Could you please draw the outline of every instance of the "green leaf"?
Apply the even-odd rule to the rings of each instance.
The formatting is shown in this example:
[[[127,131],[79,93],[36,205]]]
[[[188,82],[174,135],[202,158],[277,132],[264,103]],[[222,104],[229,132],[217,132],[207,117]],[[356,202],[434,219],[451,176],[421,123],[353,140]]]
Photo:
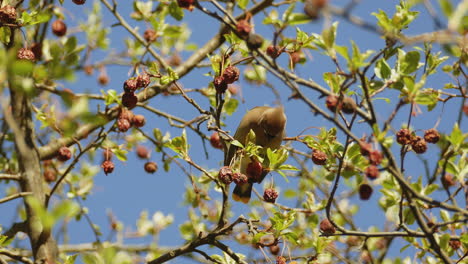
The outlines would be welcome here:
[[[439,0],[439,4],[442,10],[442,11],[446,17],[450,17],[452,15],[453,11],[453,6],[450,0]]]
[[[338,24],[338,22],[334,22],[331,27],[327,28],[328,29],[323,30],[322,35],[323,40],[326,48],[328,49],[326,50],[331,50],[333,49],[335,44],[336,32]]]
[[[244,147],[241,142],[240,142],[237,140],[233,140],[232,142],[231,140],[231,145],[238,146],[236,147],[244,148]]]
[[[288,23],[290,25],[297,25],[309,23],[311,20],[309,16],[303,13],[293,13],[289,16]]]
[[[239,101],[237,99],[231,98],[230,98],[226,103],[224,106],[224,110],[226,111],[226,114],[231,115],[236,111],[239,104]]]
[[[248,5],[249,1],[250,0],[237,0],[236,2],[240,9],[241,8],[243,10],[245,10]]]
[[[376,62],[376,65],[374,71],[377,77],[381,79],[386,80],[390,78],[391,74],[391,69],[384,57]]]
[[[398,60],[399,64],[399,73],[404,74],[408,74],[412,73],[417,70],[419,66],[420,54],[418,51],[411,51],[405,54],[405,52],[404,51],[400,49],[399,52]]]
[[[182,132],[182,135],[178,137],[174,137],[167,145],[167,147],[168,147],[178,154],[181,158],[187,158],[188,156],[188,154],[189,146],[187,142],[186,133],[185,128]]]
[[[169,6],[169,8],[168,10],[170,15],[175,19],[179,21],[181,21],[182,20],[184,16],[184,12],[183,12],[182,8],[180,8],[176,2],[177,1],[172,1]]]

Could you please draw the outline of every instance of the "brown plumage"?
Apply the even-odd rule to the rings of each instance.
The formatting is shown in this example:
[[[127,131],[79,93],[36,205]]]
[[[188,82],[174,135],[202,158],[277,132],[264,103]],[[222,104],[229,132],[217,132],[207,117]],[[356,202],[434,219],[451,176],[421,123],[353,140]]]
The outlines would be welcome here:
[[[260,106],[262,107],[256,107],[247,112],[242,119],[235,133],[234,138],[244,145],[246,144],[246,138],[250,130],[254,130],[256,137],[256,144],[261,146],[266,149],[267,148],[274,150],[279,148],[285,135],[286,116],[285,116],[283,107],[272,108],[274,107]],[[249,181],[248,183],[241,185],[236,185],[232,195],[234,200],[246,203],[250,200],[252,187],[253,183]],[[229,166],[238,148],[237,146],[231,145],[225,158],[224,162],[225,166]],[[246,174],[246,170],[247,166],[250,161],[250,157],[245,157],[241,160],[240,169],[241,173]],[[260,183],[268,172],[266,171],[262,173]]]

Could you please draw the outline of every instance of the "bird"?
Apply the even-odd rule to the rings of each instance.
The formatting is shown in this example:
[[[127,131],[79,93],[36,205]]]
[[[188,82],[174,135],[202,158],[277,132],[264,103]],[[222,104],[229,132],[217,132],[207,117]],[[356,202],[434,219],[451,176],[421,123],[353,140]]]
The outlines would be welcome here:
[[[247,136],[252,129],[255,134],[255,144],[260,146],[265,149],[269,148],[274,150],[279,148],[285,135],[285,128],[287,119],[282,106],[277,107],[259,106],[253,108],[246,113],[242,119],[234,135],[234,139],[238,141],[245,146]],[[242,174],[246,174],[249,180],[247,183],[240,185],[236,185],[233,191],[232,196],[233,200],[242,202],[246,204],[250,200],[253,182],[257,182],[260,183],[268,173],[268,171],[264,170],[260,178],[256,181],[252,181],[252,178],[247,175],[247,166],[251,161],[250,157],[244,156],[240,163],[240,171]],[[224,160],[224,166],[230,166],[235,155],[238,149],[239,148],[231,143]]]

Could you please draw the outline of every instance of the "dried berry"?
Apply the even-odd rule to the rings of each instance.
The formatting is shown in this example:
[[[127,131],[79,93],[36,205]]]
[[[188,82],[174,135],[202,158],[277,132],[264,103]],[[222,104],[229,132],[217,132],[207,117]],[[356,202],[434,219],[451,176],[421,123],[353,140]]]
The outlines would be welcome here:
[[[56,181],[56,174],[55,170],[51,169],[46,169],[44,172],[43,176],[45,181],[48,183],[50,183]]]
[[[372,150],[372,144],[365,141],[364,140],[360,140],[359,143],[360,149],[360,153],[364,156],[368,156]]]
[[[213,83],[214,86],[218,94],[219,93],[224,93],[228,87],[228,85],[225,81],[223,76],[218,76],[214,78]]]
[[[328,95],[326,99],[326,106],[330,111],[335,112],[338,106],[338,96],[331,94],[332,95]]]
[[[68,160],[70,159],[72,155],[71,150],[67,147],[63,146],[58,150],[57,157],[58,160],[63,162]]]
[[[253,33],[249,33],[249,34],[246,41],[247,47],[250,49],[257,49],[261,48],[262,45],[264,40],[263,41],[263,37],[261,35]]]
[[[274,59],[278,57],[279,57],[282,52],[282,50],[279,46],[275,46],[271,45],[267,47],[266,51],[267,55]]]
[[[251,161],[247,166],[246,172],[247,176],[252,182],[256,182],[260,183],[262,179],[263,169],[262,163],[261,163],[257,161]]]
[[[133,120],[132,118],[133,122],[132,122],[134,126],[140,128],[144,126],[146,122],[145,117],[142,115],[134,115]]]
[[[136,80],[137,80],[137,87],[141,88],[145,88],[149,85],[151,81],[150,79],[150,75],[146,73],[144,73],[139,75],[138,76]]]
[[[382,161],[383,157],[380,151],[376,150],[373,150],[369,152],[369,162],[374,165],[379,165]]]
[[[454,250],[458,250],[461,246],[461,241],[457,239],[453,240],[450,240],[449,242],[449,246]]]
[[[401,129],[397,132],[396,137],[396,139],[398,143],[402,145],[406,145],[411,143],[411,136],[412,138],[411,132],[407,129]]]
[[[247,19],[245,19],[238,21],[238,23],[236,25],[236,29],[238,34],[243,37],[248,35],[251,32],[252,28],[252,27]]]
[[[115,167],[114,163],[113,162],[109,160],[106,160],[101,164],[101,168],[102,167],[104,172],[106,175],[113,172],[113,171]]]
[[[452,175],[448,173],[446,173],[441,179],[442,184],[445,189],[447,189],[452,186],[454,186],[456,185],[456,181],[454,180]]]
[[[124,119],[120,118],[117,121],[117,126],[120,132],[126,132],[131,128],[131,124],[129,120],[128,119]]]
[[[426,130],[424,136],[425,141],[429,143],[437,143],[439,141],[440,137],[440,135],[436,129],[428,129],[430,130]]]
[[[417,153],[417,154],[421,154],[425,152],[426,152],[427,148],[427,142],[422,138],[418,136],[417,136],[413,138],[411,144],[413,151]]]
[[[275,189],[271,188],[269,188],[264,191],[263,197],[265,201],[271,203],[275,203],[277,196],[278,198],[278,193]]]
[[[122,105],[130,109],[134,108],[136,105],[138,101],[138,100],[137,96],[133,93],[124,93],[122,97]]]
[[[293,66],[301,62],[302,60],[303,62],[304,57],[303,53],[300,51],[297,51],[289,53],[291,63]]]
[[[373,190],[373,188],[368,184],[364,183],[359,186],[359,196],[361,200],[369,200],[370,196],[371,197]]]
[[[320,226],[320,231],[324,233],[325,234],[333,234],[337,231],[336,230],[332,223],[327,219],[323,219],[320,223],[319,228]]]
[[[169,58],[168,63],[170,66],[175,67],[180,66],[182,62],[182,59],[178,53],[173,53],[171,57]]]
[[[226,184],[230,184],[232,182],[233,178],[233,173],[230,167],[228,166],[223,166],[219,171],[218,177],[222,182]]]
[[[63,21],[63,20],[58,19],[53,22],[51,26],[52,30],[52,31],[56,36],[61,37],[65,35],[66,35],[67,30],[67,26],[66,25]]]
[[[0,8],[0,23],[11,24],[15,23],[17,18],[16,10],[15,7],[14,7],[10,5],[5,5],[4,7]]]
[[[357,107],[356,102],[350,97],[344,97],[342,102],[341,109],[345,114],[353,114],[355,111]]]
[[[317,165],[325,165],[327,160],[327,154],[325,152],[315,149],[314,149],[312,153],[312,161]]]
[[[107,85],[109,82],[109,76],[104,72],[102,72],[98,77],[98,83],[103,86]]]
[[[143,36],[145,40],[149,43],[156,41],[157,37],[157,34],[155,30],[151,29],[146,29],[144,32]]]
[[[94,70],[93,66],[89,65],[85,65],[83,68],[84,73],[87,75],[92,75],[94,71]]]
[[[134,116],[133,112],[130,110],[123,108],[122,108],[119,114],[118,118],[121,119],[126,119],[131,123],[132,123]]]
[[[235,66],[229,65],[224,71],[222,76],[227,84],[231,84],[238,80],[240,75],[240,73],[239,69]]]
[[[136,78],[131,78],[127,80],[126,80],[123,85],[123,88],[126,93],[130,93],[136,91],[138,89],[137,80]]]
[[[43,54],[42,51],[42,44],[40,43],[33,43],[30,48],[30,49],[33,53],[35,57],[35,60],[39,60],[41,59]]]
[[[282,256],[278,256],[276,259],[276,264],[286,264],[286,259]]]
[[[156,172],[158,168],[157,164],[154,162],[148,161],[150,162],[146,162],[144,166],[145,171],[152,174]]]
[[[72,0],[74,4],[75,3],[77,5],[81,5],[85,4],[86,0]]]
[[[277,245],[271,245],[269,248],[271,254],[276,255],[278,255],[280,250],[280,247]]]
[[[223,145],[222,144],[221,139],[218,132],[214,132],[210,137],[210,142],[213,148],[219,149],[223,149]]]
[[[378,178],[379,174],[379,170],[377,166],[373,165],[370,165],[370,166],[366,168],[365,173],[366,176],[371,179],[375,179]]]
[[[234,183],[238,185],[242,185],[248,182],[248,177],[244,174],[238,172],[234,172],[232,178]]]
[[[195,0],[177,0],[177,2],[180,8],[184,8],[190,11],[191,11],[195,8],[194,7]]]
[[[136,148],[136,152],[137,156],[141,159],[146,159],[150,158],[150,154],[148,150],[145,146],[141,145],[138,145]]]
[[[33,51],[30,50],[25,48],[20,48],[17,53],[17,58],[21,60],[24,60],[35,61],[35,56],[33,52]]]

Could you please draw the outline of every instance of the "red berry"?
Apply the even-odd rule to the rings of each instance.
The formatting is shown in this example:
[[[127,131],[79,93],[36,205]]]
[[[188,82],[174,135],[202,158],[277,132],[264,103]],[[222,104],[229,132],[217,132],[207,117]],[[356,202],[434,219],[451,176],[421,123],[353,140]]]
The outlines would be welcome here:
[[[271,245],[269,248],[271,254],[276,255],[278,255],[280,250],[280,247],[277,245]]]
[[[94,71],[94,70],[93,66],[89,65],[85,65],[83,68],[84,73],[87,75],[92,75]]]
[[[238,34],[243,37],[248,35],[251,32],[252,28],[252,27],[249,22],[245,19],[238,21],[238,23],[236,25],[236,29]]]
[[[332,95],[328,95],[326,99],[326,106],[330,111],[335,112],[338,106],[338,96],[331,94]]]
[[[25,48],[20,48],[17,53],[17,58],[21,60],[24,60],[35,61],[35,56],[33,52],[33,51],[30,50]]]
[[[43,177],[44,175],[44,180],[48,183],[50,183],[56,181],[56,174],[55,170],[51,169],[46,169],[44,172]]]
[[[194,6],[195,0],[177,0],[177,2],[180,8],[184,8],[190,10],[188,11],[192,11],[194,8]]]
[[[372,144],[367,142],[363,140],[360,140],[359,143],[360,149],[360,153],[364,156],[368,156],[372,150]]]
[[[327,219],[323,219],[320,223],[319,228],[320,226],[320,231],[324,233],[325,234],[334,234],[336,231],[336,229],[331,222]]]
[[[219,93],[224,93],[228,87],[228,85],[226,81],[225,81],[223,76],[218,76],[214,78],[213,83],[214,86],[218,94]]]
[[[52,30],[52,31],[56,36],[61,37],[65,35],[67,31],[67,27],[65,23],[61,20],[59,19],[54,21],[51,26]]]
[[[267,47],[266,51],[267,55],[274,59],[278,57],[279,57],[282,52],[282,50],[279,46],[275,46],[271,45]]]
[[[234,172],[232,178],[234,183],[238,185],[242,185],[248,182],[248,177],[244,174],[238,172]]]
[[[226,184],[230,184],[232,182],[233,178],[233,173],[230,167],[228,166],[223,166],[219,171],[218,177],[222,182]]]
[[[210,138],[210,142],[213,148],[219,149],[223,149],[223,145],[222,144],[221,139],[218,132],[214,132],[211,136]]]
[[[64,146],[58,150],[57,158],[58,160],[63,162],[69,160],[71,158],[72,154],[69,148]]]
[[[325,165],[327,160],[327,154],[325,152],[315,149],[314,149],[312,153],[312,161],[317,165]]]
[[[75,3],[77,5],[81,5],[85,4],[86,0],[72,0],[74,4]]]
[[[278,193],[275,189],[271,188],[269,188],[264,191],[263,197],[265,201],[271,203],[275,203],[277,196],[278,198]]]
[[[396,139],[398,143],[402,145],[406,145],[411,143],[411,136],[412,138],[411,132],[407,129],[401,129],[397,132],[396,137]]]
[[[370,166],[366,168],[365,173],[366,176],[371,179],[375,179],[378,178],[379,174],[379,170],[377,166],[373,165],[370,165]]]
[[[146,29],[143,35],[144,39],[149,43],[156,41],[157,37],[157,32],[152,29]]]
[[[157,164],[154,162],[146,162],[144,166],[145,171],[152,174],[156,172],[158,168]]]
[[[148,150],[145,146],[141,145],[138,145],[136,149],[136,153],[139,158],[142,159],[146,159],[150,158],[150,154]]]
[[[458,250],[461,246],[461,241],[457,239],[453,240],[450,240],[449,242],[449,246],[454,250]]]
[[[437,143],[439,141],[440,137],[440,135],[437,130],[433,129],[430,129],[425,131],[424,138],[428,143]]]
[[[346,114],[353,114],[355,111],[357,107],[356,102],[350,97],[344,97],[342,102],[341,107],[342,111]]]
[[[131,124],[132,122],[134,117],[134,113],[130,110],[123,108],[122,108],[119,114],[119,119],[127,119]]]
[[[246,42],[248,48],[253,50],[261,48],[262,45],[264,40],[263,41],[263,37],[261,35],[250,32],[248,36]]]
[[[251,179],[252,182],[256,182],[260,183],[262,179],[261,179],[263,171],[263,168],[262,163],[261,163],[257,161],[251,161],[247,166],[246,173],[248,178]]]
[[[134,115],[133,120],[133,122],[132,122],[134,126],[140,128],[144,126],[146,122],[145,117],[142,115]]]
[[[371,150],[373,151],[369,152],[369,160],[371,164],[375,165],[379,165],[382,161],[383,157],[380,151],[376,150]]]
[[[137,86],[140,88],[145,88],[149,85],[151,81],[150,79],[150,75],[146,73],[144,73],[139,75],[138,74],[137,81]]]
[[[130,109],[134,108],[137,104],[138,103],[138,99],[136,95],[133,93],[124,93],[122,97],[122,105]]]
[[[276,259],[276,264],[286,264],[286,259],[282,256],[278,256]]]
[[[113,172],[113,171],[115,167],[114,163],[113,162],[109,160],[106,160],[101,164],[101,168],[102,167],[104,172],[106,175]]]
[[[124,119],[120,118],[117,121],[117,126],[120,132],[126,132],[131,128],[131,124],[129,120],[128,119]]]
[[[126,93],[131,93],[135,91],[139,88],[137,84],[137,79],[135,78],[131,78],[127,80],[126,80],[123,85],[124,91]]]
[[[100,85],[104,86],[108,84],[109,82],[109,77],[106,73],[102,72],[98,77],[98,81]]]
[[[425,140],[418,136],[417,136],[413,138],[411,144],[413,151],[417,153],[417,154],[421,154],[425,152],[426,152],[427,148],[427,143]]]
[[[454,186],[456,185],[456,181],[454,180],[452,175],[448,173],[446,173],[441,179],[442,184],[444,188],[448,189],[449,187]]]
[[[240,75],[240,73],[239,69],[235,66],[229,65],[224,71],[222,77],[223,75],[224,80],[227,84],[231,84],[238,80]]]
[[[14,7],[10,5],[5,5],[4,7],[0,8],[0,22],[5,24],[14,23],[16,22],[17,16],[15,7]]]
[[[364,183],[359,186],[359,195],[361,200],[369,200],[369,199],[371,196],[373,191],[372,187],[368,184]]]

